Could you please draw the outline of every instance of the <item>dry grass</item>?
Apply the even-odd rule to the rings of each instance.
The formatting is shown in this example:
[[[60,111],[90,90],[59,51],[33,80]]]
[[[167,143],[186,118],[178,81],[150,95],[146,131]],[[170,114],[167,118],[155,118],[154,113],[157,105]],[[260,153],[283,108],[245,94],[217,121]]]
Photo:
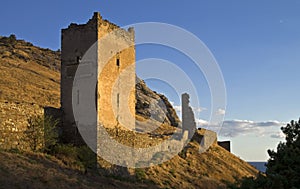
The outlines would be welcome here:
[[[84,173],[81,171],[74,168],[73,169],[67,166],[60,160],[48,155],[42,154],[25,152],[23,153],[15,153],[0,151],[0,188],[70,188],[133,188],[156,188],[155,185],[146,185],[142,183],[127,182],[114,179],[99,175],[95,173]]]
[[[48,49],[42,49],[24,41],[11,38],[0,37],[0,146],[4,148],[17,147],[23,148],[21,137],[22,133],[26,127],[28,118],[33,115],[42,114],[44,106],[48,106],[59,107],[60,100],[60,75],[59,73],[60,65],[59,61],[60,57],[59,52],[54,52]]]
[[[181,156],[177,155],[169,161],[157,166],[154,166],[146,170],[146,178],[157,183],[162,187],[181,188],[226,188],[226,183],[232,183],[246,176],[255,176],[258,172],[255,168],[224,149],[216,144],[210,147],[209,150],[203,153],[199,153],[199,144],[195,142],[191,142],[189,146],[181,154]]]
[[[9,58],[1,59],[0,57],[0,73],[1,77],[0,86],[0,99],[3,103],[3,101],[24,103],[33,104],[37,104],[41,106],[52,106],[59,107],[60,87],[60,80],[59,82],[60,75],[57,71],[51,70],[44,66],[38,64],[34,62],[25,62],[21,60],[17,60]]]

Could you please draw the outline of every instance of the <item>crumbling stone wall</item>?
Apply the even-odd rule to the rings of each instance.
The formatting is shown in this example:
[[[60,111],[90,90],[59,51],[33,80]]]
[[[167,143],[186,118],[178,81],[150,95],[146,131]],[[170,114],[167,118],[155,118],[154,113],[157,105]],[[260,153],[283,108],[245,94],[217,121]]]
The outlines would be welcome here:
[[[23,135],[27,127],[30,116],[37,115],[43,115],[43,108],[38,105],[29,103],[4,102],[0,102],[0,149],[13,149],[28,150],[29,147],[24,140]]]
[[[187,136],[191,139],[192,138],[196,130],[196,124],[193,111],[191,107],[189,105],[189,98],[190,98],[188,94],[187,93],[183,93],[185,94],[182,94],[182,127],[183,131],[188,131],[189,135]]]
[[[186,130],[180,138],[170,137],[165,135],[155,136],[148,134],[137,133],[133,131],[106,129],[105,130],[101,130],[102,134],[98,141],[99,142],[98,147],[99,147],[98,152],[100,156],[98,159],[101,160],[101,157],[105,158],[109,158],[110,162],[113,162],[119,165],[133,167],[146,166],[168,160],[168,158],[171,158],[179,153],[187,143],[188,139],[188,133]],[[108,132],[109,137],[105,136]]]
[[[200,133],[200,135],[194,135],[196,131],[196,124],[194,114],[192,109],[189,104],[189,96],[186,92],[185,94],[182,94],[182,130],[188,132],[189,139],[191,139],[199,143],[201,148],[200,151],[204,151],[208,149],[209,147],[217,142],[217,136],[216,132],[204,129],[198,128],[198,133]]]
[[[217,136],[216,132],[208,130],[206,130],[202,132],[203,138],[200,144],[201,148],[200,151],[206,151],[211,145],[216,144],[217,140]]]

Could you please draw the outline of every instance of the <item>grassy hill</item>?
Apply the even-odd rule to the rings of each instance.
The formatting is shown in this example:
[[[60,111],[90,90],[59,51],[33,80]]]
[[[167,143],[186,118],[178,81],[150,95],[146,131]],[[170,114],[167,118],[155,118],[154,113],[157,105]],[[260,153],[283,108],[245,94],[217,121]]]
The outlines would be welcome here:
[[[226,188],[226,183],[231,183],[245,176],[255,176],[258,171],[247,163],[215,144],[206,153],[199,153],[199,144],[195,142],[191,142],[186,150],[163,164],[144,169],[137,169],[133,180],[106,176],[92,172],[84,172],[80,169],[70,165],[57,156],[54,156],[37,153],[26,152],[18,153],[7,151],[0,151],[0,188],[118,188]],[[6,148],[21,146],[22,142],[19,136],[23,132],[24,127],[27,123],[27,118],[31,115],[42,114],[42,108],[45,106],[60,107],[60,53],[46,49],[40,48],[22,40],[17,40],[13,35],[9,37],[0,37],[0,147],[5,147],[5,144],[9,142],[14,144]],[[147,100],[147,95],[151,95],[151,98],[156,99],[163,98],[165,102],[167,99],[153,92],[144,85],[138,87],[142,89],[141,99]],[[171,123],[178,123],[178,118],[174,117],[171,105],[169,105],[168,115]],[[148,113],[140,109],[138,119],[144,119],[143,115]],[[150,135],[140,135],[140,141],[146,143],[145,136],[149,139]],[[165,128],[172,130],[173,127],[166,125]],[[139,107],[143,108],[143,102],[141,101]],[[198,135],[202,135],[203,130],[198,132]],[[165,136],[161,136],[160,140],[164,139]]]
[[[22,40],[17,40],[12,36],[8,37],[0,37],[0,68],[1,72],[0,89],[0,101],[36,104],[42,106],[52,106],[59,107],[60,89],[60,75],[58,71],[60,68],[60,53],[49,50],[36,47],[31,44]]]

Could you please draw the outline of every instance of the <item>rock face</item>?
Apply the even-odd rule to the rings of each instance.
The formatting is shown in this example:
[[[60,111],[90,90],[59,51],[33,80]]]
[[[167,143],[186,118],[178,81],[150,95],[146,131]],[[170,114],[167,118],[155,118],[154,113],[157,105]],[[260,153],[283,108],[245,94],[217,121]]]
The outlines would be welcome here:
[[[136,115],[139,115],[147,119],[152,119],[161,123],[163,123],[177,127],[180,123],[180,121],[174,109],[171,104],[165,96],[157,93],[148,88],[143,80],[137,78],[136,91]]]

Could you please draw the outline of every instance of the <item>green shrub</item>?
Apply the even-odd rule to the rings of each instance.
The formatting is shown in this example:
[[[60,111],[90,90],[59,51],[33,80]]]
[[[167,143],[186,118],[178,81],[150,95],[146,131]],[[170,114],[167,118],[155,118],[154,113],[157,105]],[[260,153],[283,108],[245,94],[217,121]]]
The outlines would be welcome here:
[[[140,168],[136,168],[138,169],[135,169],[135,173],[137,180],[141,181],[146,179],[146,174],[144,170],[145,169]]]
[[[60,145],[56,145],[51,152],[55,155],[58,155],[67,157],[76,159],[77,157],[77,148],[70,144],[58,144]]]
[[[49,152],[57,158],[61,160],[63,163],[69,167],[76,169],[78,169],[84,171],[85,169],[83,163],[79,161],[78,156],[77,147],[74,146],[70,144],[58,144]]]
[[[97,160],[96,156],[97,157],[96,153],[95,153],[87,146],[82,146],[77,148],[77,152],[79,160],[83,163],[84,167],[87,168],[91,169],[96,168]]]
[[[92,169],[96,168],[97,162],[96,157],[97,157],[95,153],[87,146],[81,146],[77,147],[70,144],[60,144],[55,146],[51,152],[56,157],[64,162],[64,164],[81,169],[81,170]]]
[[[32,151],[48,151],[54,146],[55,146],[58,140],[58,134],[56,126],[57,126],[58,122],[57,120],[52,119],[52,117],[45,116],[37,115],[39,116],[34,116],[29,118],[27,127],[24,133],[24,141],[28,143],[29,146]]]

